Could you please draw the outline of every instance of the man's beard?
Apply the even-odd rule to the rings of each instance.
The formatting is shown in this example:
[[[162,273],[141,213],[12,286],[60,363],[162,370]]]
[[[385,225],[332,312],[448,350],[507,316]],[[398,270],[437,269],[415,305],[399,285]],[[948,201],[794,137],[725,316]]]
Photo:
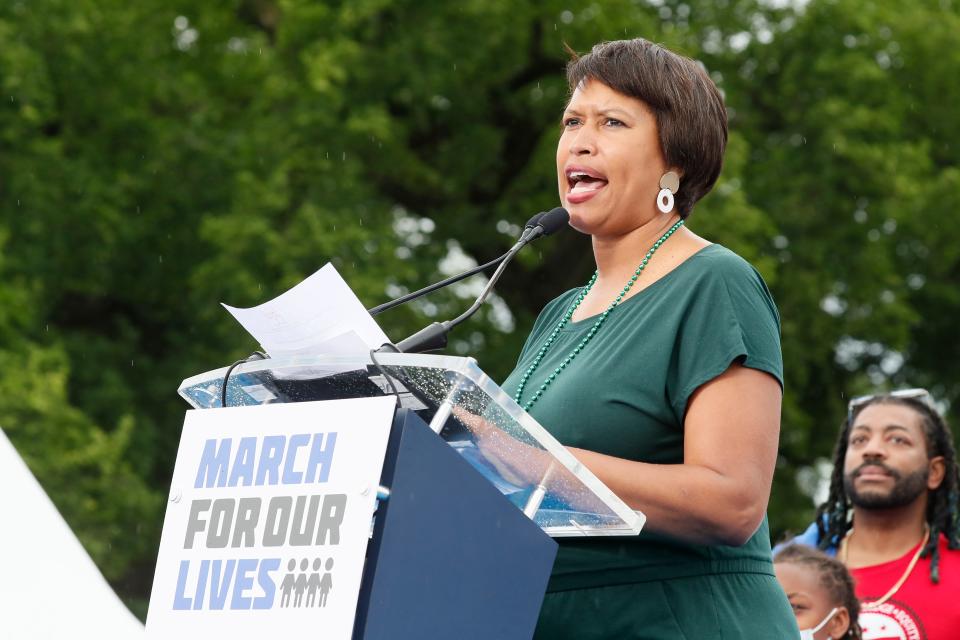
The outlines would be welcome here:
[[[927,466],[903,476],[898,472],[882,463],[874,462],[863,464],[852,472],[845,475],[843,480],[845,492],[854,506],[866,509],[890,509],[902,507],[911,504],[928,490],[927,483],[929,476],[929,470]],[[871,489],[862,492],[857,490],[854,484],[854,478],[864,467],[880,467],[894,479],[894,484],[889,493],[883,494]]]

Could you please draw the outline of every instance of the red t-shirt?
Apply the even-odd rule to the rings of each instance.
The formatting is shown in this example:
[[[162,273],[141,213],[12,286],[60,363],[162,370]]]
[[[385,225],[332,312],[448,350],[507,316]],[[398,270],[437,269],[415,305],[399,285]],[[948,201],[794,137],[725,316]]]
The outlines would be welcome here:
[[[861,612],[859,618],[865,640],[955,640],[960,637],[960,550],[948,551],[946,538],[941,535],[939,542],[939,583],[933,583],[930,578],[931,557],[920,558],[902,586],[881,606]],[[884,596],[902,576],[919,547],[915,547],[900,558],[886,563],[851,570],[860,602],[871,603]]]

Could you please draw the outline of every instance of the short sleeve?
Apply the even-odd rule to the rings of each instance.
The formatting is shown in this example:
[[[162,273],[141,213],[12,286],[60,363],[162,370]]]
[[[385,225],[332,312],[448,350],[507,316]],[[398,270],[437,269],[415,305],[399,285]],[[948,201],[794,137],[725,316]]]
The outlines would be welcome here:
[[[771,374],[783,388],[783,367],[780,343],[780,320],[773,298],[759,273],[748,263],[731,252],[725,251],[711,259],[710,268],[704,269],[687,299],[688,303],[677,335],[667,382],[668,397],[679,423],[683,423],[689,399],[699,387],[722,374],[735,362]]]

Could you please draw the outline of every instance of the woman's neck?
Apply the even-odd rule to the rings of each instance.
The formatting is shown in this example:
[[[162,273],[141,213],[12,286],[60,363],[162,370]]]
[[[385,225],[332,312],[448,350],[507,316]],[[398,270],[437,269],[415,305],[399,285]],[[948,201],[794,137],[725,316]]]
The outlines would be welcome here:
[[[639,261],[661,236],[665,234],[680,218],[677,214],[655,216],[646,223],[622,235],[601,237],[593,236],[592,243],[598,274],[598,284],[602,284],[610,280],[620,282],[627,279],[637,267]]]

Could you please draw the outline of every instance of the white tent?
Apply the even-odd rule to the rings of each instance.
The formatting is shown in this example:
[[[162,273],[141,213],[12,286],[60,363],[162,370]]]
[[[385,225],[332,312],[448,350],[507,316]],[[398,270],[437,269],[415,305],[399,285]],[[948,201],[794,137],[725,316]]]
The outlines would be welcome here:
[[[122,640],[145,637],[143,625],[130,612],[115,594],[72,531],[5,435],[0,429],[0,548],[0,638],[23,640],[72,639]]]

